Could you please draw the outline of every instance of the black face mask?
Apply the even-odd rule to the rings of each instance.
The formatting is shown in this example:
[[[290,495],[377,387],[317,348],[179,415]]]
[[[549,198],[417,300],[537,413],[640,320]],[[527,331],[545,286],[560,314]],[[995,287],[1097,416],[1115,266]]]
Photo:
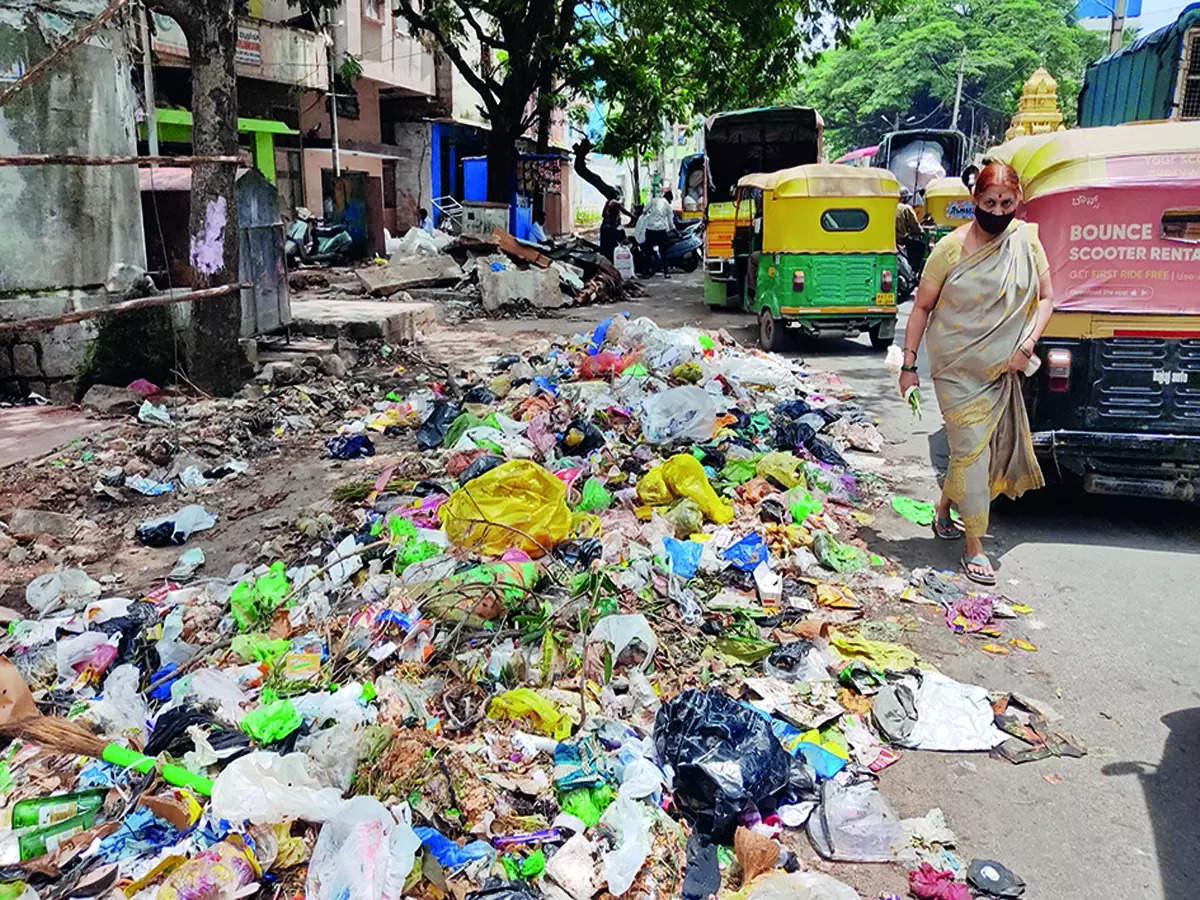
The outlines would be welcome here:
[[[1015,216],[1015,212],[1010,212],[1006,214],[997,214],[985,211],[976,205],[974,212],[975,217],[980,227],[987,233],[991,235],[999,235],[1006,229]]]

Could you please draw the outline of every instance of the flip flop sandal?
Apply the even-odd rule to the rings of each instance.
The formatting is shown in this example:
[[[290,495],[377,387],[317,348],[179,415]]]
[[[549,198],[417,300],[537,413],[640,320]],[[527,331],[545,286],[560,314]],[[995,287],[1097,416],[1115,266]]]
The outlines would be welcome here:
[[[996,577],[989,560],[985,554],[979,554],[968,558],[964,556],[960,559],[964,573],[968,579],[977,584],[990,587],[996,585]],[[985,569],[984,573],[973,571],[972,566],[978,569]]]
[[[950,518],[943,518],[935,514],[935,516],[932,526],[933,532],[936,538],[944,540],[956,540],[961,539],[964,535],[963,530]]]

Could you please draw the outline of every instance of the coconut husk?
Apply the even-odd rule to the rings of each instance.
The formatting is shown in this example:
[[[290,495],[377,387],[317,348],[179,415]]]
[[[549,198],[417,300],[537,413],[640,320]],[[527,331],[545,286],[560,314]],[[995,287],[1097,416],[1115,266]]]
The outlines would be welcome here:
[[[746,885],[760,874],[773,868],[778,859],[779,845],[771,839],[743,827],[739,826],[734,834],[734,851],[742,871],[742,884]]]

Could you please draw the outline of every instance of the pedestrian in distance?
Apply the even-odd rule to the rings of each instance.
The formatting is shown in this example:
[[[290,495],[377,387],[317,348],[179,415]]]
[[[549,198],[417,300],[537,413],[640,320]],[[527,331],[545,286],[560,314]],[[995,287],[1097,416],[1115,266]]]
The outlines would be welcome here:
[[[673,193],[668,189],[664,194],[653,198],[647,206],[645,213],[646,219],[646,248],[649,259],[649,274],[653,277],[656,256],[665,279],[670,277],[665,255],[668,234],[675,231],[674,212],[672,207]]]
[[[434,231],[434,225],[427,209],[422,207],[418,209],[418,223],[417,227],[431,236]]]
[[[622,196],[619,191],[616,195],[607,200],[603,208],[601,216],[600,241],[600,251],[611,262],[613,258],[615,249],[623,236],[621,228],[621,216],[623,212]]]
[[[1019,378],[1032,364],[1035,345],[1051,317],[1053,293],[1048,261],[1034,226],[1014,218],[1022,198],[1018,174],[1006,163],[991,161],[980,170],[973,186],[974,219],[939,240],[926,263],[906,330],[899,383],[901,394],[918,385],[917,351],[926,337],[929,368],[948,439],[950,458],[932,529],[939,539],[966,538],[962,562],[965,574],[977,584],[994,585],[997,577],[981,543],[987,531],[991,501],[1001,493],[1014,498],[1045,483],[1034,451]],[[952,505],[961,516],[962,530],[950,517]]]

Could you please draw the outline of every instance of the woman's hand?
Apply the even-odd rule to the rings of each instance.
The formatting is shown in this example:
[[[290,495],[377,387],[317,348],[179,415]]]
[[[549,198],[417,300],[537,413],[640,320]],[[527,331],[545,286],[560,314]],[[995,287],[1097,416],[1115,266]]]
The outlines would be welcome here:
[[[1018,349],[1013,354],[1008,362],[1007,369],[1009,373],[1020,373],[1024,371],[1030,362],[1030,357],[1025,354],[1022,349]]]
[[[917,372],[913,372],[901,371],[899,378],[899,390],[902,397],[910,387],[919,386],[920,382]]]

